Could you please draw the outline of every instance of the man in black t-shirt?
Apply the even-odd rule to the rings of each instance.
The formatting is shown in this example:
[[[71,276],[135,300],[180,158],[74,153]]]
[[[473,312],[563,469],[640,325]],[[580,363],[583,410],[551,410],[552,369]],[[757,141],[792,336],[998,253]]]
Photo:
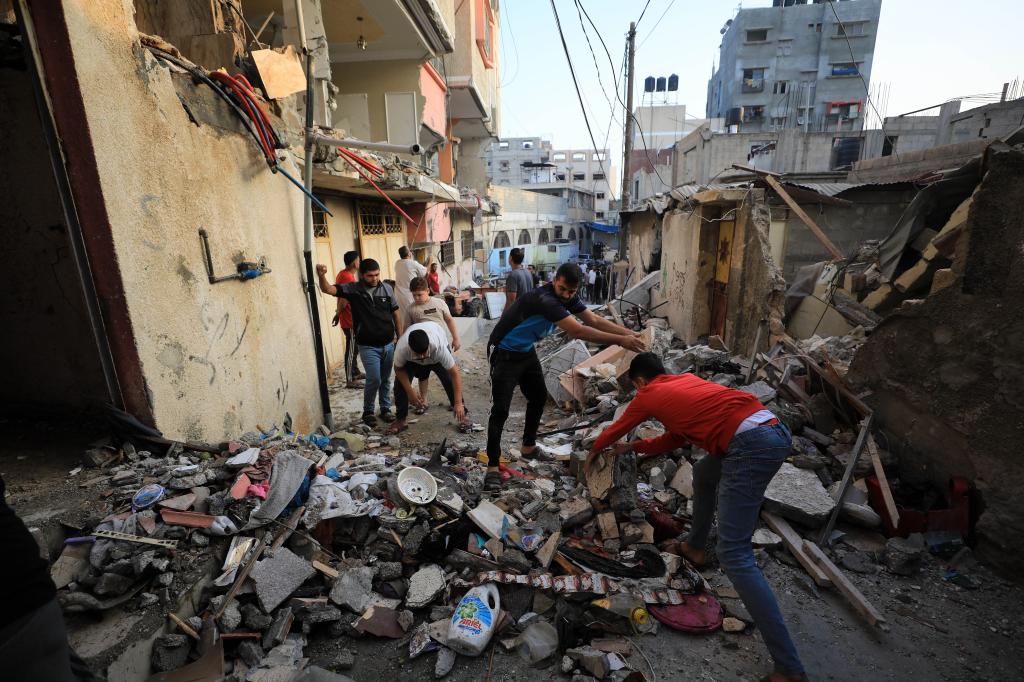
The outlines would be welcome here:
[[[343,299],[352,310],[354,334],[366,375],[364,395],[363,422],[373,427],[376,423],[374,412],[375,393],[379,401],[381,418],[386,422],[393,422],[395,418],[391,411],[391,378],[396,338],[401,336],[403,329],[402,321],[394,292],[389,285],[381,281],[379,264],[374,259],[365,259],[360,262],[360,277],[358,281],[340,285],[331,284],[326,277],[327,269],[326,265],[317,265],[320,290],[325,293]]]
[[[524,427],[522,454],[527,457],[536,456],[535,439],[547,395],[543,372],[535,350],[535,343],[554,332],[556,327],[565,331],[570,338],[578,338],[601,344],[615,344],[637,352],[645,350],[639,334],[597,316],[582,303],[577,294],[582,278],[579,265],[567,262],[559,267],[552,282],[518,296],[512,306],[506,310],[493,330],[488,341],[492,386],[492,408],[488,424],[488,470],[484,486],[489,490],[500,489],[501,477],[499,469],[502,435],[514,390],[517,384],[528,401]]]

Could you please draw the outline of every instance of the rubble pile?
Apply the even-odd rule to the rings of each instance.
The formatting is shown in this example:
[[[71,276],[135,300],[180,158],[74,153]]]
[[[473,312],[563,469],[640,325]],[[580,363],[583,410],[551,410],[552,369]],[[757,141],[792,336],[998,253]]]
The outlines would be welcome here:
[[[590,446],[628,405],[633,389],[625,374],[631,355],[616,346],[591,353],[584,343],[556,346],[544,359],[565,399],[539,435],[540,450],[528,458],[514,449],[501,459],[502,491],[484,493],[486,455],[469,441],[442,442],[429,451],[403,448],[399,437],[378,435],[362,424],[304,435],[277,428],[245,434],[207,452],[174,442],[163,455],[124,446],[89,451],[86,464],[102,468],[108,514],[70,538],[53,570],[65,610],[101,611],[115,607],[164,610],[172,621],[153,647],[151,666],[157,672],[219,663],[230,680],[282,679],[309,664],[303,653],[311,638],[386,638],[408,647],[409,659],[435,653],[435,675],[443,678],[462,655],[476,655],[492,644],[538,666],[557,665],[562,673],[601,679],[643,679],[644,669],[626,636],[667,628],[690,632],[748,632],[752,621],[730,587],[708,583],[721,575],[698,571],[676,552],[692,516],[693,465],[709,454],[692,446],[654,455],[600,455],[587,474],[583,468]],[[916,573],[941,538],[934,534],[885,539],[893,530],[879,512],[877,468],[891,468],[891,455],[870,442],[871,459],[864,457],[863,429],[814,357],[813,340],[746,359],[729,353],[718,339],[688,347],[651,318],[644,332],[671,372],[685,372],[756,395],[794,433],[793,452],[766,491],[765,526],[755,533],[755,547],[789,563],[807,560],[798,528],[814,539],[824,528],[837,563],[854,572]],[[183,599],[193,585],[175,575],[198,565],[209,578],[198,599]],[[664,432],[659,422],[638,425],[630,438],[652,438]],[[347,648],[333,665],[339,671],[354,665]],[[842,358],[824,339],[826,362]],[[821,586],[831,579],[803,564]]]

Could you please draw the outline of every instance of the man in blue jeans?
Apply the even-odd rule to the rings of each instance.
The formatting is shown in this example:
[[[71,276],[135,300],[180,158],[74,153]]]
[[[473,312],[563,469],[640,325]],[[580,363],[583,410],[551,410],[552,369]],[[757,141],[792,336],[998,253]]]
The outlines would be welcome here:
[[[359,269],[360,277],[358,281],[340,285],[331,284],[326,278],[327,266],[320,264],[316,265],[320,288],[324,293],[338,297],[352,309],[354,336],[359,349],[359,355],[365,370],[363,421],[370,426],[376,426],[374,411],[375,395],[379,400],[381,420],[392,422],[396,419],[391,410],[391,377],[396,338],[403,334],[402,322],[395,294],[389,285],[381,281],[379,264],[373,258],[360,261]]]
[[[694,466],[694,512],[690,535],[677,546],[677,551],[699,567],[705,562],[705,545],[711,528],[717,501],[719,526],[717,554],[721,566],[753,618],[776,665],[769,679],[773,682],[799,681],[807,678],[773,592],[755,562],[751,542],[767,486],[790,453],[792,439],[789,430],[751,394],[708,382],[692,374],[667,375],[661,359],[652,353],[642,353],[633,358],[628,375],[638,392],[619,419],[603,431],[592,447],[585,466],[585,472],[601,451],[612,445],[613,456],[629,452],[657,454],[691,443],[710,452]],[[628,443],[615,443],[639,424],[654,416],[667,430],[660,437]]]

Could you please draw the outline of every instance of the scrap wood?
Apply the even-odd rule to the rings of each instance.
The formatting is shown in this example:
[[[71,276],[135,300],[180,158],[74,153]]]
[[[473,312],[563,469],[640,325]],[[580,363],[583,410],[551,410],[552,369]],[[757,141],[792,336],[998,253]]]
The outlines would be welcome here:
[[[183,633],[196,640],[200,639],[199,634],[189,625],[175,614],[173,613],[168,613],[168,618],[174,622],[175,624]]]
[[[803,360],[805,365],[825,382],[831,386],[859,412],[861,416],[865,416],[873,412],[868,406],[848,388],[844,380],[833,376],[807,355],[791,341],[783,340],[786,350]]]
[[[805,569],[817,585],[825,588],[832,584],[828,576],[808,554],[804,549],[803,540],[786,520],[768,511],[762,511],[761,517],[771,529],[782,538],[783,544]]]
[[[871,625],[885,622],[885,618],[878,612],[857,588],[849,580],[846,576],[828,557],[819,546],[805,539],[803,546],[804,550],[821,569],[861,616]]]
[[[777,179],[771,175],[759,172],[760,177],[768,184],[811,231],[819,241],[831,254],[834,260],[844,260],[844,255],[812,218],[797,204]]]
[[[827,546],[831,544],[831,534],[843,506],[843,500],[852,479],[853,471],[869,436],[873,415],[869,413],[862,422],[856,443],[850,453],[850,458],[841,481],[833,496],[836,503],[825,526],[822,530],[819,540],[819,544]]]
[[[252,555],[236,576],[235,580],[230,589],[226,594],[219,608],[214,616],[215,619],[219,619],[234,598],[244,582],[251,572],[259,559],[267,548],[265,535],[258,539],[259,546],[253,551]]]
[[[892,528],[897,528],[899,525],[899,514],[880,457],[878,453],[877,446],[872,436],[869,434],[867,438],[866,446],[870,456],[875,475],[879,482],[887,513],[889,517]]]
[[[278,533],[270,547],[271,552],[281,547],[288,538],[295,530],[301,518],[305,511],[305,506],[300,506],[292,512],[287,521],[284,528]]]
[[[325,575],[333,579],[337,579],[340,576],[339,571],[320,561],[314,560],[312,563],[313,568],[319,571]]]

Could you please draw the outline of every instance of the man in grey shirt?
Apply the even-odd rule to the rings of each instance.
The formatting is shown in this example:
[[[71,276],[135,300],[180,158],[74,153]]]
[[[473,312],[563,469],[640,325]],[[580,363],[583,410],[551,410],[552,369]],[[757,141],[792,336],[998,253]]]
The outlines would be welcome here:
[[[516,299],[534,288],[533,277],[523,265],[524,255],[523,249],[517,247],[510,251],[509,260],[512,268],[506,279],[506,300],[504,310],[508,309]]]
[[[438,376],[451,404],[460,428],[464,429],[470,426],[462,395],[461,376],[445,332],[436,322],[428,321],[411,325],[400,338],[395,350],[394,363],[395,376],[397,380],[394,391],[394,399],[396,410],[396,420],[389,428],[389,433],[397,433],[408,427],[406,422],[410,402],[419,407],[425,406],[419,391],[413,388],[412,379],[424,380],[432,372]]]

